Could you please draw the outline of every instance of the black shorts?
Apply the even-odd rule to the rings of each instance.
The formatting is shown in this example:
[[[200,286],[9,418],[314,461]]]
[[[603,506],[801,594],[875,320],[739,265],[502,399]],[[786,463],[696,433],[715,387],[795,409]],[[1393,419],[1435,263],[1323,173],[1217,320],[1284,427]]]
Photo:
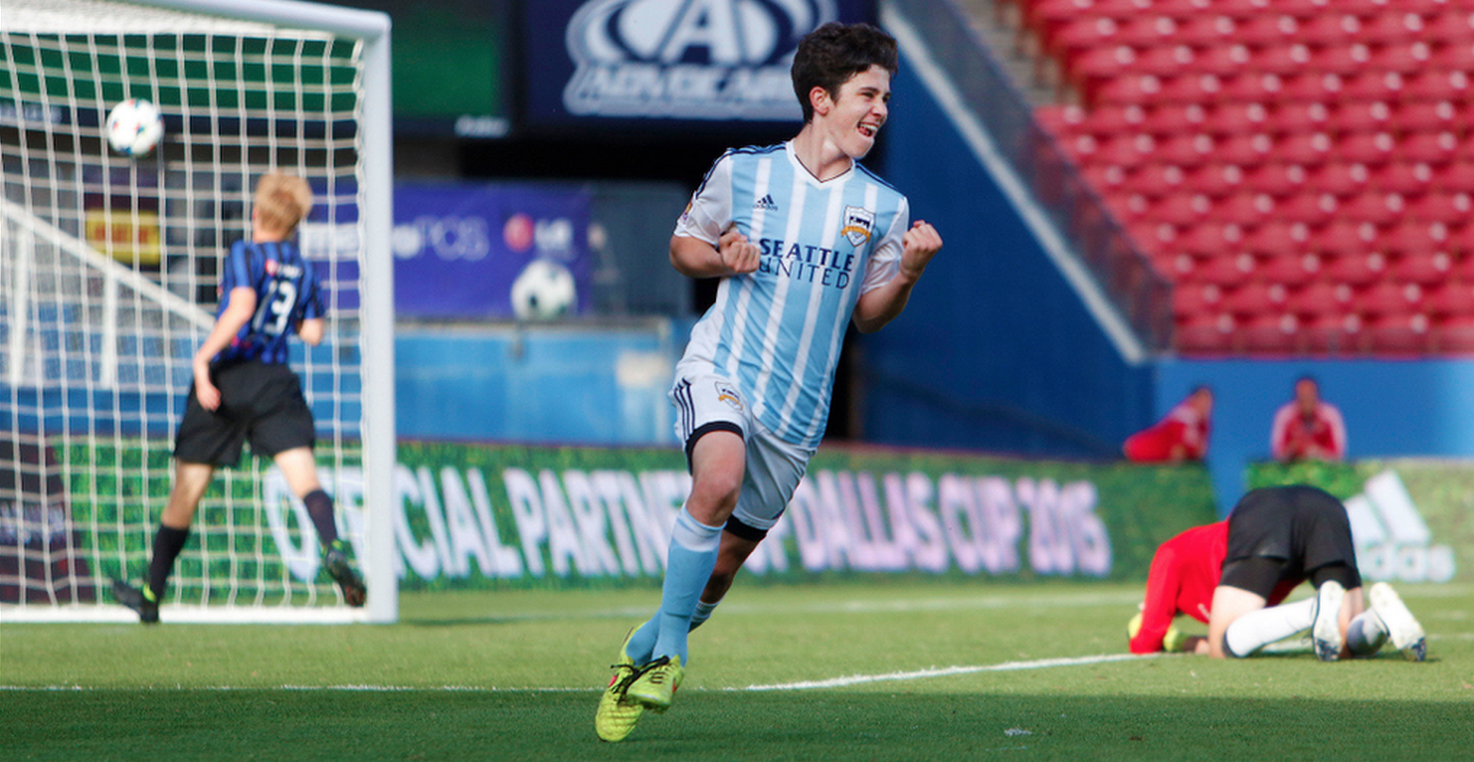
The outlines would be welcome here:
[[[1228,542],[1221,583],[1268,597],[1278,583],[1285,580],[1324,576],[1316,573],[1324,568],[1340,565],[1346,569],[1330,576],[1349,588],[1361,586],[1348,516],[1343,504],[1332,495],[1314,487],[1298,485],[1257,489],[1245,495],[1230,514]]]
[[[225,466],[236,465],[240,460],[243,442],[249,439],[253,453],[271,458],[283,451],[315,445],[315,425],[301,389],[300,381],[287,365],[253,361],[211,367],[211,378],[221,393],[221,406],[214,411],[205,410],[200,404],[192,383],[184,417],[177,433],[174,454],[179,461]]]

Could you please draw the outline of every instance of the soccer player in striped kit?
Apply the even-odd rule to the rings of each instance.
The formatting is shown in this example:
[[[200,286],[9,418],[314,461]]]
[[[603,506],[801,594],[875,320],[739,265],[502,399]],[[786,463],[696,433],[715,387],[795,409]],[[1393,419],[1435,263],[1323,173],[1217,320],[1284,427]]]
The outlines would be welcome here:
[[[687,632],[709,614],[740,566],[782,514],[825,430],[836,365],[848,322],[863,332],[875,332],[901,313],[918,278],[943,243],[936,229],[922,221],[910,222],[907,198],[856,162],[869,152],[887,117],[891,78],[897,67],[896,41],[871,25],[829,23],[805,36],[795,54],[791,75],[806,123],[787,144],[729,150],[715,162],[677,223],[670,254],[675,269],[693,278],[721,278],[715,302],[694,328],[671,393],[693,480],[691,492],[673,527],[659,612],[627,637],[596,715],[596,733],[607,742],[625,739],[646,709],[662,712],[670,706],[687,664]]]
[[[113,580],[114,599],[138,612],[143,623],[158,622],[158,606],[174,563],[188,537],[194,515],[217,467],[238,464],[244,441],[249,438],[253,453],[273,458],[294,493],[304,501],[323,547],[323,564],[351,606],[364,605],[366,589],[348,557],[349,547],[337,536],[333,500],[320,488],[314,455],[315,425],[298,379],[288,365],[288,340],[293,333],[314,347],[323,339],[325,310],[316,276],[292,237],[313,206],[312,192],[305,179],[278,171],[262,176],[256,188],[250,238],[236,242],[224,262],[216,324],[192,360],[194,381],[175,442],[175,480],[156,535],[147,579],[140,588]]]

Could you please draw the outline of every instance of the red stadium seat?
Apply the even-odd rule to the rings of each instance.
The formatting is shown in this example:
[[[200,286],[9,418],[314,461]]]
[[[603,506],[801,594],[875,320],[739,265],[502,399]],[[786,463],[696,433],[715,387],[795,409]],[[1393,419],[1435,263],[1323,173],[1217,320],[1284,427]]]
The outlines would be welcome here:
[[[1303,40],[1300,34],[1300,20],[1291,15],[1280,13],[1261,13],[1235,19],[1225,16],[1221,16],[1233,29],[1226,37],[1244,44],[1259,47],[1294,44]]]
[[[1117,186],[1124,192],[1139,194],[1153,198],[1170,195],[1184,190],[1184,172],[1181,167],[1173,164],[1150,163],[1138,166],[1133,171],[1124,174]]]
[[[1423,18],[1419,15],[1398,10],[1391,10],[1372,16],[1362,17],[1358,28],[1354,33],[1355,39],[1369,44],[1384,45],[1393,43],[1414,41],[1423,37],[1425,33]]]
[[[1301,288],[1291,291],[1287,296],[1284,306],[1286,310],[1303,316],[1324,315],[1341,315],[1350,311],[1354,294],[1353,289],[1349,285],[1320,280],[1312,282]]]
[[[1322,267],[1320,277],[1330,282],[1360,286],[1365,286],[1379,282],[1386,275],[1387,257],[1383,253],[1374,251],[1366,254],[1359,253],[1340,256],[1326,256],[1322,258]]]
[[[1238,164],[1215,164],[1201,166],[1187,173],[1183,179],[1183,186],[1189,190],[1215,197],[1223,196],[1245,191],[1244,172]]]
[[[1410,196],[1428,192],[1432,190],[1433,171],[1428,163],[1415,163],[1397,162],[1381,166],[1370,172],[1370,182],[1372,186],[1387,192],[1399,193]]]
[[[1386,131],[1376,133],[1355,133],[1344,136],[1335,142],[1328,152],[1333,152],[1339,160],[1370,165],[1381,165],[1397,157],[1399,144],[1395,137]]]
[[[1256,255],[1268,257],[1296,256],[1312,250],[1310,228],[1302,223],[1290,223],[1283,220],[1269,220],[1254,227],[1244,236],[1242,247]]]
[[[1329,114],[1327,129],[1337,132],[1386,132],[1392,128],[1394,109],[1385,101],[1344,101],[1336,104]]]
[[[1292,288],[1300,287],[1319,277],[1321,267],[1319,254],[1308,253],[1300,255],[1287,255],[1266,258],[1258,263],[1255,274],[1266,282],[1279,283]]]
[[[1400,282],[1416,283],[1426,288],[1446,283],[1452,275],[1453,257],[1448,252],[1437,251],[1405,254],[1394,258],[1388,266],[1387,274],[1390,279]]]
[[[1435,346],[1440,352],[1462,354],[1474,353],[1474,314],[1450,315],[1437,321],[1434,328],[1434,338]]]
[[[1436,315],[1474,315],[1474,283],[1464,282],[1444,282],[1435,286],[1430,286],[1426,292],[1423,306],[1428,313]]]
[[[1085,110],[1077,106],[1067,106],[1045,105],[1034,109],[1034,116],[1040,127],[1062,141],[1072,134],[1082,131],[1086,118]]]
[[[1225,290],[1218,308],[1235,315],[1254,315],[1278,311],[1284,308],[1289,289],[1280,284],[1268,284],[1256,282],[1247,282],[1231,290]]]
[[[1178,277],[1178,284],[1212,284],[1226,288],[1236,287],[1246,283],[1255,276],[1256,260],[1251,254],[1242,252],[1201,259],[1185,256],[1180,257],[1173,262],[1173,271]]]
[[[1460,147],[1459,137],[1451,131],[1436,132],[1418,132],[1405,135],[1397,142],[1396,152],[1401,160],[1436,164],[1447,163],[1454,158]]]
[[[1175,322],[1175,343],[1179,351],[1188,354],[1221,354],[1233,351],[1235,324],[1232,316],[1225,314],[1204,312],[1179,317]]]
[[[1450,9],[1442,13],[1428,16],[1424,24],[1424,32],[1428,39],[1451,43],[1455,42],[1474,41],[1474,11],[1466,6],[1458,9]]]
[[[1418,356],[1431,352],[1432,338],[1428,316],[1421,314],[1388,314],[1366,320],[1362,328],[1368,350],[1379,355]]]
[[[1378,238],[1378,243],[1381,248],[1389,253],[1400,256],[1424,254],[1449,249],[1452,242],[1450,238],[1448,226],[1442,223],[1428,223],[1405,219],[1397,224],[1383,229]]]
[[[1247,240],[1241,225],[1199,221],[1182,232],[1172,244],[1175,250],[1201,257],[1218,256],[1246,248]]]
[[[1411,219],[1420,221],[1456,224],[1470,219],[1474,206],[1469,195],[1465,193],[1441,193],[1433,192],[1410,198],[1405,207],[1406,216]]]
[[[1257,193],[1266,193],[1272,196],[1282,196],[1312,190],[1308,184],[1309,174],[1304,166],[1294,163],[1280,163],[1276,162],[1253,167],[1244,173],[1242,184],[1246,191]]]
[[[1081,129],[1099,137],[1118,135],[1124,133],[1150,133],[1154,132],[1147,123],[1147,110],[1138,104],[1116,106],[1105,106],[1093,109],[1087,113]]]
[[[1387,225],[1396,222],[1405,210],[1405,200],[1398,194],[1390,194],[1372,191],[1343,198],[1339,203],[1336,213],[1344,219],[1359,222],[1368,222],[1378,226]]]
[[[1360,73],[1370,68],[1384,68],[1368,66],[1373,59],[1371,49],[1364,43],[1333,44],[1315,49],[1302,66],[1303,70],[1312,72],[1333,73],[1341,75],[1352,75]],[[1306,48],[1307,54],[1311,50]]]
[[[1331,111],[1325,104],[1317,102],[1284,102],[1277,105],[1269,112],[1263,129],[1276,133],[1310,133],[1326,131],[1331,125]],[[1249,107],[1263,107],[1258,104],[1249,104]]]
[[[1391,71],[1407,74],[1418,72],[1430,68],[1458,68],[1442,66],[1433,60],[1433,50],[1422,38],[1408,42],[1394,42],[1374,50],[1360,43],[1355,46],[1367,51],[1367,57],[1363,64],[1374,70]]]
[[[1293,133],[1282,136],[1275,141],[1267,158],[1276,162],[1288,164],[1296,164],[1309,167],[1319,165],[1325,162],[1345,158],[1335,152],[1338,144],[1331,136],[1325,133]]]
[[[1428,167],[1430,174],[1429,184],[1430,189],[1445,192],[1474,192],[1474,161],[1463,159],[1458,159],[1446,165],[1432,165]]]
[[[1471,94],[1470,77],[1465,71],[1428,71],[1415,75],[1410,75],[1400,89],[1402,99],[1407,100],[1442,101],[1459,101],[1467,99]],[[1399,76],[1390,73],[1386,76]]]
[[[1362,336],[1361,332],[1362,320],[1358,315],[1341,313],[1324,313],[1302,319],[1300,326],[1301,346],[1305,351],[1335,355],[1347,355],[1360,352]]]
[[[1202,47],[1240,42],[1252,44],[1253,40],[1240,36],[1242,27],[1233,19],[1225,15],[1209,13],[1180,19],[1175,37],[1176,41],[1185,44]]]
[[[1209,125],[1208,113],[1201,105],[1193,103],[1187,104],[1163,104],[1146,111],[1141,129],[1146,132],[1159,135],[1167,135],[1185,132],[1206,132]]]
[[[1428,63],[1429,68],[1446,71],[1474,71],[1474,40],[1466,39],[1445,42],[1429,49],[1430,53]]]
[[[1337,219],[1311,230],[1309,245],[1311,250],[1330,256],[1343,256],[1369,253],[1381,247],[1381,234],[1377,227],[1369,223],[1360,223],[1342,219]]]
[[[1303,223],[1314,226],[1327,222],[1338,214],[1340,205],[1336,196],[1328,193],[1319,193],[1307,192],[1282,197],[1275,204],[1274,213],[1277,218],[1293,222]]]
[[[1313,16],[1299,19],[1294,37],[1303,42],[1317,45],[1340,44],[1352,39],[1357,39],[1363,27],[1361,20],[1354,15],[1341,13],[1323,13]]]
[[[1172,300],[1174,314],[1180,316],[1190,315],[1220,311],[1219,306],[1223,298],[1223,292],[1219,286],[1212,284],[1180,284],[1173,289]]]
[[[1412,314],[1422,311],[1423,289],[1415,283],[1400,283],[1387,280],[1381,280],[1358,290],[1353,301],[1361,314],[1381,315],[1394,314]]]
[[[1213,136],[1205,133],[1180,133],[1168,136],[1159,142],[1155,154],[1155,160],[1184,167],[1196,167],[1208,161],[1219,154],[1220,150]]]
[[[1372,173],[1366,165],[1361,163],[1332,161],[1313,168],[1306,172],[1303,187],[1308,191],[1319,193],[1327,193],[1337,196],[1352,196],[1367,192],[1371,186]]]
[[[1400,104],[1392,113],[1390,121],[1393,128],[1402,131],[1435,132],[1464,129],[1471,123],[1470,115],[1457,107],[1451,101],[1417,101]],[[1474,70],[1474,61],[1471,61],[1471,70]]]
[[[1254,194],[1241,192],[1210,200],[1206,217],[1218,222],[1231,223],[1247,227],[1260,224],[1272,218],[1275,213],[1275,200],[1266,194]]]
[[[1270,312],[1247,317],[1240,321],[1236,330],[1239,346],[1242,351],[1258,354],[1284,354],[1298,351],[1301,345],[1299,330],[1299,321],[1295,315]]]

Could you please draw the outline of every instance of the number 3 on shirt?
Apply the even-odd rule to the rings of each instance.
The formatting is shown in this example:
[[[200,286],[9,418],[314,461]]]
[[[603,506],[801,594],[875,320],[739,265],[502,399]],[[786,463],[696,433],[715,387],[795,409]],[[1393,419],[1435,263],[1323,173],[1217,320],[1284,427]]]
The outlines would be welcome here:
[[[292,281],[272,280],[266,298],[259,307],[253,321],[253,331],[273,336],[281,335],[284,331],[292,313],[296,297],[296,286]],[[271,324],[265,325],[268,311],[272,316]]]

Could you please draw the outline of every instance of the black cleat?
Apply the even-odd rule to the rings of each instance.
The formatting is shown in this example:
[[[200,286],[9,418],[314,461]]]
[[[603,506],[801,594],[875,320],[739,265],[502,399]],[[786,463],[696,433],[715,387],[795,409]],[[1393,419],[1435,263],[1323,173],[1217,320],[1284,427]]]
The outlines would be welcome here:
[[[112,582],[113,596],[118,603],[127,607],[138,613],[142,624],[157,624],[159,620],[159,609],[157,601],[142,589],[134,587],[121,580],[114,578]]]
[[[366,599],[366,589],[359,575],[353,568],[345,552],[345,544],[341,539],[333,543],[324,553],[322,559],[323,565],[339,587],[346,603],[353,607],[363,607]]]

